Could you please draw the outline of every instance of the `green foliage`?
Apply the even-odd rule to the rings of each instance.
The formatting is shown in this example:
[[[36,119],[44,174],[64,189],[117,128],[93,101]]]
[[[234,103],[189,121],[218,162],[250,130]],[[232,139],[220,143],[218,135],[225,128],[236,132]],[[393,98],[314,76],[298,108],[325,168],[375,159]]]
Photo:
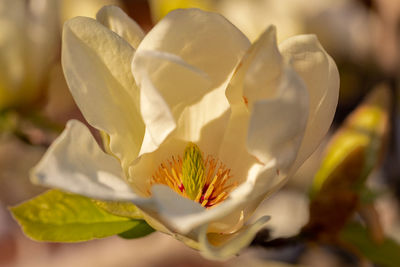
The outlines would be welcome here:
[[[205,168],[204,163],[201,151],[197,145],[193,143],[189,143],[186,148],[184,152],[184,156],[182,166],[182,176],[183,184],[187,194],[193,201],[197,196],[202,189],[205,183],[205,174],[204,176]]]
[[[122,233],[118,234],[119,236],[125,239],[133,239],[143,237],[154,232],[155,230],[146,223],[140,223],[142,224],[138,224],[132,228]]]
[[[134,219],[143,219],[143,217],[139,209],[133,204],[129,202],[106,201],[105,201],[93,200],[93,201],[97,206],[111,214],[118,216],[126,217]]]
[[[366,258],[373,262],[373,263],[388,267],[396,267],[400,266],[400,246],[394,240],[387,238],[380,243],[375,241],[371,238],[367,229],[360,224],[356,223],[352,223],[347,225],[342,231],[340,235],[340,239],[347,244],[349,244],[354,247]]]
[[[27,236],[38,241],[71,242],[85,241],[97,238],[101,238],[130,231],[130,235],[134,236],[133,232],[137,231],[136,235],[139,237],[150,233],[146,222],[142,220],[134,220],[130,218],[122,217],[113,215],[97,207],[95,203],[90,199],[85,197],[56,190],[50,190],[39,196],[17,206],[9,208],[13,215],[20,225]]]

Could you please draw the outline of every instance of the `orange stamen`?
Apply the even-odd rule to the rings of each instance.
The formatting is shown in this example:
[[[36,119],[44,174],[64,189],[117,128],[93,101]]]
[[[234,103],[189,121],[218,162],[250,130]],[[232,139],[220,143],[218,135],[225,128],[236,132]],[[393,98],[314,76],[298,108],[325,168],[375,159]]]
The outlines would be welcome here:
[[[194,199],[194,201],[199,203],[206,208],[210,208],[220,203],[226,199],[231,191],[237,186],[237,183],[228,183],[231,177],[230,170],[223,164],[212,156],[208,155],[204,162],[205,172],[204,170],[205,180],[204,178],[205,183],[202,189],[198,193]],[[189,198],[185,192],[185,189],[182,180],[182,159],[180,156],[176,157],[173,156],[165,162],[160,164],[160,165],[151,178],[150,183],[151,186],[155,184],[163,184],[171,188],[183,197]],[[148,190],[148,194],[151,195],[150,190]]]

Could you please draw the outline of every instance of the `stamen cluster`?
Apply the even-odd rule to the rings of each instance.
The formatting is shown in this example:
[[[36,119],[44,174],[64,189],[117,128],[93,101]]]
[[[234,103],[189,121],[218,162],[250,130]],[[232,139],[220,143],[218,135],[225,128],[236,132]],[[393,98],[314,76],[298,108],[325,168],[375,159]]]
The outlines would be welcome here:
[[[181,195],[194,201],[199,203],[204,207],[209,208],[218,204],[225,200],[229,194],[237,185],[237,183],[228,183],[231,177],[230,170],[221,162],[209,154],[203,161],[203,154],[197,145],[193,143],[189,143],[184,152],[183,160],[181,156],[173,156],[161,164],[153,175],[150,184],[163,184],[168,186]],[[151,194],[149,189],[148,194]]]

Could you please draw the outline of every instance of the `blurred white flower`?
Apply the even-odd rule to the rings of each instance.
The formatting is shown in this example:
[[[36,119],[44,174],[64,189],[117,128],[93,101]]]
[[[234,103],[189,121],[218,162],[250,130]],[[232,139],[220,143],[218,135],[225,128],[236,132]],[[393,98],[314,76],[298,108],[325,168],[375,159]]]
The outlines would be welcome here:
[[[58,2],[53,0],[4,0],[0,2],[0,109],[11,107],[20,107],[26,104],[30,104],[39,98],[47,82],[46,78],[51,64],[57,55],[59,38]]]
[[[274,24],[279,30],[278,37],[278,41],[283,40],[298,34],[302,34],[310,32],[315,33],[324,45],[327,51],[336,55],[358,59],[366,56],[371,48],[371,37],[369,11],[356,1],[336,0],[312,0],[308,1],[296,0],[285,0],[281,1],[265,0],[223,0],[221,1],[215,1],[216,10],[225,16],[249,37],[250,40],[255,40],[269,25]]]
[[[106,136],[105,153],[99,147],[87,128],[82,123],[71,121],[64,132],[53,144],[31,174],[34,182],[99,199],[132,201],[142,212],[145,220],[156,229],[171,235],[211,258],[228,258],[250,243],[255,234],[268,221],[268,216],[261,217],[253,224],[245,224],[260,202],[285,183],[317,146],[330,126],[337,104],[339,81],[338,71],[332,58],[326,53],[313,35],[296,36],[277,46],[275,27],[269,27],[252,45],[243,34],[221,15],[194,9],[172,11],[145,36],[138,26],[117,7],[104,7],[97,15],[97,20],[79,16],[66,22],[63,33],[62,62],[67,82],[75,100],[88,122]]]

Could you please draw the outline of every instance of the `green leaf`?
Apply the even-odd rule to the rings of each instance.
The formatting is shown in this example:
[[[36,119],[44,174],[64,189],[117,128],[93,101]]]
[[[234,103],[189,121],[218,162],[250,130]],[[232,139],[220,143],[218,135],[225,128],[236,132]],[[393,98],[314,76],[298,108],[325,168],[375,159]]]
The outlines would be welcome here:
[[[112,214],[118,216],[126,217],[134,219],[143,219],[143,217],[139,209],[133,204],[129,202],[107,201],[93,200],[94,203],[99,207],[107,212]]]
[[[137,225],[125,232],[118,234],[121,237],[127,239],[133,239],[143,237],[154,232],[155,230],[146,223],[142,223],[144,224],[139,224]]]
[[[340,235],[340,239],[346,243],[351,245],[356,248],[363,256],[373,262],[373,263],[388,267],[396,267],[400,266],[400,246],[393,239],[387,238],[379,244],[374,241],[369,235],[369,231],[361,225],[357,223],[353,223],[347,225],[342,231]]]
[[[143,218],[143,217],[139,209],[133,204],[129,202],[106,201],[92,200],[97,206],[109,213],[119,216],[127,217],[138,220]],[[118,234],[121,238],[130,239],[139,238],[147,235],[155,231],[155,230],[146,223],[142,223],[144,224],[139,224],[128,230],[122,233]]]
[[[17,206],[9,208],[13,215],[20,225],[27,236],[38,241],[71,242],[85,241],[97,238],[102,238],[135,229],[139,230],[146,229],[147,223],[141,220],[133,220],[129,218],[117,216],[111,214],[97,207],[91,199],[85,197],[56,190],[50,190],[39,196]]]

